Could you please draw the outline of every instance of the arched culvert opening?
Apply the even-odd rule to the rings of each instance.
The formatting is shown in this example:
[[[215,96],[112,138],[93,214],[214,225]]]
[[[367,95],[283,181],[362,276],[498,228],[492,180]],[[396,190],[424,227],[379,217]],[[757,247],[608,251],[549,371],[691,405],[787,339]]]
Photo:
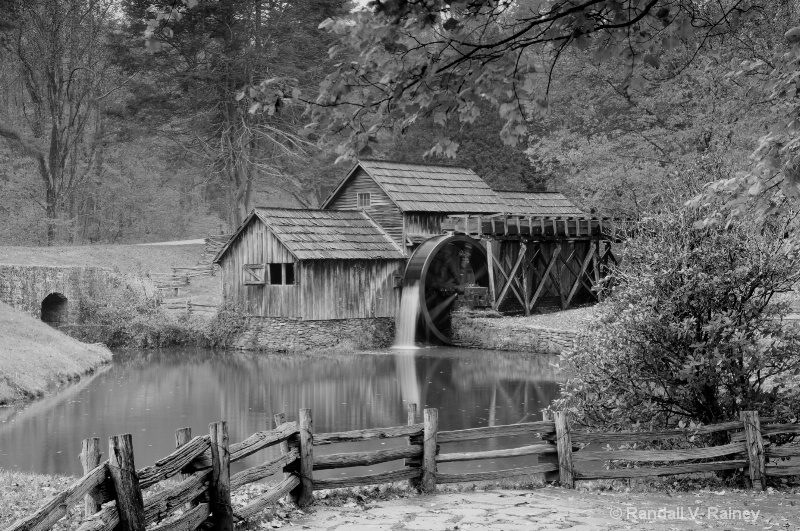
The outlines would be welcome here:
[[[51,293],[42,301],[41,308],[41,320],[52,325],[65,324],[68,319],[68,299],[63,295],[59,293]]]

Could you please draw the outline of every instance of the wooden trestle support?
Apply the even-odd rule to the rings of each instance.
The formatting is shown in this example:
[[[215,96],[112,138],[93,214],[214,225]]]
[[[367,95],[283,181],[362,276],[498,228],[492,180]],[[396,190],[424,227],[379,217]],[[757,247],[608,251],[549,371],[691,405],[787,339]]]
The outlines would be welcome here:
[[[621,241],[621,236],[627,232],[627,222],[605,218],[561,218],[508,215],[489,216],[452,216],[441,223],[444,232],[465,234],[481,241],[486,249],[488,258],[489,298],[493,310],[510,311],[523,311],[528,316],[536,306],[548,305],[568,309],[575,303],[601,300],[603,293],[595,288],[608,269],[610,263],[617,264],[617,259],[612,250],[612,243]]]

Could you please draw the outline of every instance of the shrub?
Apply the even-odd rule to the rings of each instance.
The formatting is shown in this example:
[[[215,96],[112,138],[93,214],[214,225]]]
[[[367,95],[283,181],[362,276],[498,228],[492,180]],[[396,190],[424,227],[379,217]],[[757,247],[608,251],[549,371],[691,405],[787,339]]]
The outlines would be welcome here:
[[[215,316],[203,329],[203,335],[206,343],[212,347],[226,347],[230,339],[242,331],[246,327],[248,315],[244,308],[231,303],[227,303],[220,306]]]
[[[571,373],[555,406],[570,409],[581,423],[620,429],[679,427],[692,423],[708,424],[737,418],[740,410],[756,410],[766,416],[794,419],[800,418],[800,395],[797,377],[800,367],[800,329],[781,320],[790,310],[787,302],[778,298],[791,291],[798,277],[798,266],[779,229],[758,232],[745,220],[728,227],[693,228],[700,215],[690,209],[646,219],[624,252],[624,263],[609,274],[606,282],[614,286],[612,297],[598,305],[595,320],[577,340],[575,348],[562,356],[564,365]]]
[[[103,343],[111,348],[155,348],[196,342],[198,334],[188,322],[169,317],[159,305],[157,297],[146,289],[120,276],[114,284],[107,287],[99,297],[79,301],[79,321],[84,324],[77,331],[83,341]]]

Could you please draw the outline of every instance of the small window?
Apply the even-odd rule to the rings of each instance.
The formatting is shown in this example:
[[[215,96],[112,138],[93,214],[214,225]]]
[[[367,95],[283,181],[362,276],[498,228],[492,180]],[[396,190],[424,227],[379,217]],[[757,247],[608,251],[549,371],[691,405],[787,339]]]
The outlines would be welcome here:
[[[357,193],[357,205],[359,208],[363,208],[371,206],[371,193]]]
[[[295,285],[295,269],[294,264],[288,263],[290,264],[285,264],[285,274],[284,276],[286,285]]]
[[[279,285],[283,284],[283,273],[282,275],[283,268],[283,264],[277,263],[279,264],[269,264],[269,283],[272,285]]]
[[[244,285],[265,285],[265,268],[264,264],[248,264],[244,266]]]

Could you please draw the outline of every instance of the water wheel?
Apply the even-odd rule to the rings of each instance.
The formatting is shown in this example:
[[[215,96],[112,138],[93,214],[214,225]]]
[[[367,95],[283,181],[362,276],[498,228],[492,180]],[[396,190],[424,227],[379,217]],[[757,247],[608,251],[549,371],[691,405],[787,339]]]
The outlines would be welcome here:
[[[449,236],[445,235],[432,238],[423,242],[415,251],[409,259],[404,276],[404,285],[409,288],[415,284],[419,286],[419,316],[421,328],[417,330],[428,340],[436,340],[445,344],[451,344],[451,311],[463,305],[469,305],[467,301],[476,291],[485,293],[488,283],[487,255],[479,241],[464,235]]]

